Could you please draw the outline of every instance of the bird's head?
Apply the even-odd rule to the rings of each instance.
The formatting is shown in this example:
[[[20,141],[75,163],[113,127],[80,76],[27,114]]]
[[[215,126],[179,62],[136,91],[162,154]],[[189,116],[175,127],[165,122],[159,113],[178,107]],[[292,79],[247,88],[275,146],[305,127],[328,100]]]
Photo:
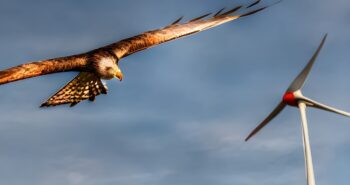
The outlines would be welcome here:
[[[123,79],[123,75],[118,65],[118,60],[112,57],[102,57],[96,62],[95,63],[96,69],[95,69],[98,74],[102,79],[106,79],[109,80],[114,78],[118,78],[121,81]]]

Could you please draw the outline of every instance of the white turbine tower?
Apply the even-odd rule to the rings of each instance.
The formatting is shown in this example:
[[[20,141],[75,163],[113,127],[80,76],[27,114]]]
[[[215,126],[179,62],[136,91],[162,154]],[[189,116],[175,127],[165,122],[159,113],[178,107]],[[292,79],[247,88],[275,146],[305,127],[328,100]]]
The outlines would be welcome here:
[[[282,100],[279,104],[267,118],[253,130],[245,140],[246,142],[253,136],[257,133],[285,108],[286,105],[294,106],[295,107],[299,107],[301,118],[303,137],[304,151],[306,171],[307,185],[315,185],[315,180],[312,160],[310,144],[309,139],[308,128],[306,114],[306,108],[307,106],[324,110],[350,117],[350,113],[333,108],[317,102],[311,99],[306,97],[302,94],[301,90],[308,75],[318,55],[324,44],[327,37],[327,33],[323,39],[320,45],[306,66],[289,87],[285,93]]]

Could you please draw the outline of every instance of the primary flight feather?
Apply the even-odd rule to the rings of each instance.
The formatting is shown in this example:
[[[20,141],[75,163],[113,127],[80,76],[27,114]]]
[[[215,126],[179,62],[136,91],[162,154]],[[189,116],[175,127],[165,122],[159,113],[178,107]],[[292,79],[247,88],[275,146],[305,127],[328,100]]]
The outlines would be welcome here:
[[[147,49],[165,42],[206,30],[208,29],[239,18],[254,14],[268,7],[267,6],[258,9],[252,10],[242,14],[232,15],[240,9],[242,9],[242,6],[238,6],[233,9],[223,13],[223,9],[210,18],[202,20],[210,14],[203,15],[188,22],[180,24],[181,17],[170,25],[160,29],[149,31],[133,37],[119,41],[110,45],[106,46],[81,54],[70,56],[29,63],[24,64],[1,71],[0,72],[0,85],[16,81],[38,76],[54,73],[70,71],[76,71],[80,72],[75,78],[45,102],[41,106],[54,106],[64,104],[69,104],[73,106],[84,100],[88,100],[93,101],[98,94],[107,94],[107,87],[101,81],[101,79],[110,79],[117,78],[122,81],[123,75],[117,63],[123,58],[139,51]]]

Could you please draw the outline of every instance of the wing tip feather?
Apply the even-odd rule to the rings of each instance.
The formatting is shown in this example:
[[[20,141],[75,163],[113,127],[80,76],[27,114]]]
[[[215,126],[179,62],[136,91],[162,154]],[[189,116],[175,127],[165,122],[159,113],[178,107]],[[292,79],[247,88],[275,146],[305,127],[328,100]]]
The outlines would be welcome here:
[[[196,18],[193,19],[188,22],[192,22],[200,20],[212,14],[213,13],[209,13],[205,14]]]
[[[241,15],[238,17],[243,17],[252,15],[257,13],[269,7],[267,6],[260,8],[249,12]]]
[[[225,7],[221,9],[212,17],[215,17],[220,16],[220,15],[226,8]]]
[[[261,2],[261,0],[256,0],[256,1],[247,6],[247,8],[250,8],[255,6]]]
[[[244,6],[241,5],[239,5],[230,10],[224,13],[217,15],[220,16],[224,16],[232,14],[236,12]]]
[[[179,23],[184,17],[185,16],[182,16],[180,17],[170,24],[170,25],[174,25]]]

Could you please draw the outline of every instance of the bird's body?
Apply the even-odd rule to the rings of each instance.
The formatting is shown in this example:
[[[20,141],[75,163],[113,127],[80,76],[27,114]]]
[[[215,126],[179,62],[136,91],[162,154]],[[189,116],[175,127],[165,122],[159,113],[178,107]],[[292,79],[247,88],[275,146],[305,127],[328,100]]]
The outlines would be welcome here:
[[[149,31],[133,37],[81,54],[71,56],[52,59],[24,64],[1,71],[0,72],[0,85],[16,81],[38,76],[54,73],[70,71],[75,71],[80,72],[78,76],[70,82],[41,106],[53,106],[67,103],[74,105],[84,100],[94,100],[97,95],[107,93],[107,88],[101,81],[102,78],[108,80],[116,77],[122,80],[123,75],[118,65],[121,59],[134,53],[175,39],[197,33],[233,20],[259,12],[268,7],[263,7],[243,14],[231,15],[243,7],[239,5],[233,9],[224,13],[221,10],[211,18],[204,20],[202,19],[210,14],[193,19],[187,23],[179,24],[181,18],[170,25],[160,29]],[[249,8],[256,5],[259,1],[257,1],[247,7]]]
[[[107,51],[103,49],[98,49],[100,50],[93,51],[87,54],[88,56],[86,70],[87,72],[91,72],[95,74],[102,79],[104,79],[109,80],[114,78],[115,77],[119,77],[117,78],[122,79],[121,72],[118,66],[118,62],[119,60],[116,55],[112,52]]]

